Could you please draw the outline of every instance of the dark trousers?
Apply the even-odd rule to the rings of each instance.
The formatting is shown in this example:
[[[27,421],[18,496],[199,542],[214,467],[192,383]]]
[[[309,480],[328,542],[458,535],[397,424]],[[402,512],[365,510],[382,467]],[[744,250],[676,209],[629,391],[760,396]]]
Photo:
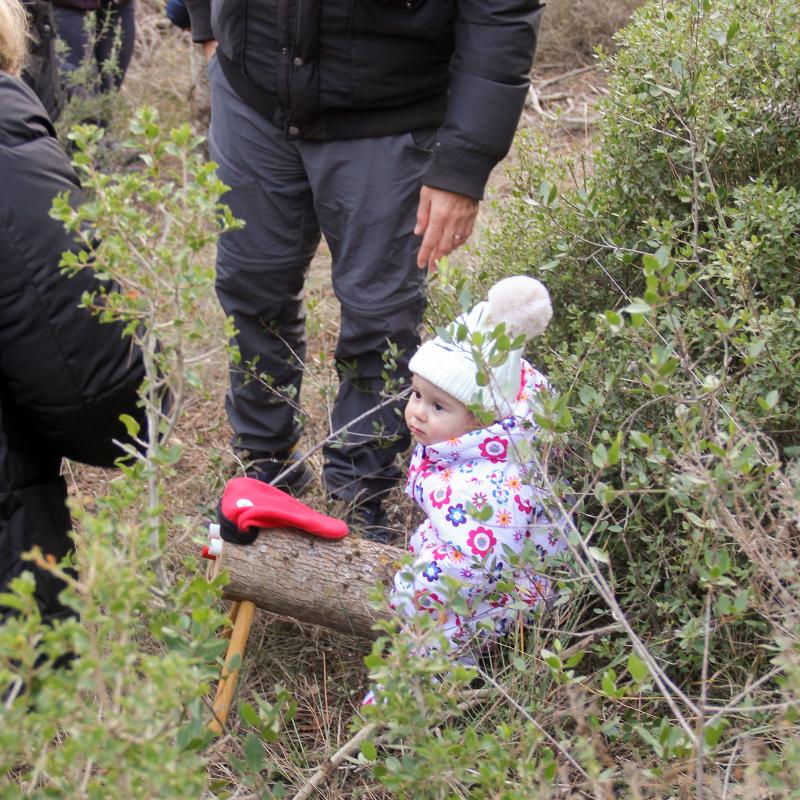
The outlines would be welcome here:
[[[23,554],[38,546],[44,555],[59,561],[74,549],[69,532],[71,525],[66,503],[66,485],[59,473],[62,458],[47,452],[24,430],[20,420],[7,412],[5,399],[0,395],[0,593],[9,591],[9,583],[24,571],[30,571],[35,579],[35,599],[44,620],[49,622],[67,616],[71,613],[57,598],[64,586],[63,582],[34,562],[23,560]],[[0,602],[0,623],[10,614],[15,612]]]
[[[77,71],[86,56],[87,47],[93,45],[94,60],[97,66],[96,91],[105,92],[121,85],[133,55],[135,35],[135,0],[127,0],[121,4],[106,3],[98,11],[90,12],[59,6],[54,7],[58,37],[64,41],[67,49],[62,67],[68,71]],[[94,14],[93,30],[87,30],[88,14]],[[115,63],[109,63],[117,46]]]
[[[382,402],[384,355],[391,341],[401,350],[394,377],[408,377],[407,363],[419,343],[418,331],[424,308],[424,274],[415,266],[419,240],[413,234],[421,180],[430,160],[434,130],[375,138],[326,142],[288,141],[282,131],[249,108],[230,88],[215,58],[208,68],[212,92],[211,156],[219,165],[219,176],[230,189],[223,199],[247,225],[220,238],[217,256],[217,292],[224,311],[233,317],[241,362],[231,368],[231,386],[226,405],[235,436],[234,446],[261,452],[286,451],[298,442],[303,425],[297,408],[306,352],[303,286],[322,232],[332,253],[332,286],[341,306],[341,327],[334,355],[340,383],[330,422],[335,431]],[[402,403],[394,403],[348,427],[346,434],[324,448],[324,479],[329,493],[344,498],[380,496],[401,477],[394,458],[410,444],[401,413]],[[265,380],[250,380],[242,366],[250,363]]]

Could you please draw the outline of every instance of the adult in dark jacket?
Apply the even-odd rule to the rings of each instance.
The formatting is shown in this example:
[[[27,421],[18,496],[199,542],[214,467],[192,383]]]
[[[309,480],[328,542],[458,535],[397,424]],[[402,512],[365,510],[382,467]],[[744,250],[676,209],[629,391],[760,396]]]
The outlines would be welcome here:
[[[67,46],[62,66],[66,72],[78,70],[86,57],[88,48],[91,47],[96,73],[94,84],[89,88],[96,93],[107,92],[121,85],[131,61],[134,49],[135,35],[135,0],[53,0],[57,33]],[[87,31],[88,14],[93,14],[93,22]]]
[[[145,422],[137,405],[137,390],[144,376],[142,361],[118,325],[101,324],[89,311],[79,308],[82,294],[97,284],[89,269],[68,278],[58,270],[62,252],[77,246],[60,223],[48,215],[54,195],[69,190],[79,199],[78,179],[56,139],[54,129],[36,95],[15,74],[14,62],[0,54],[0,96],[0,175],[4,184],[0,193],[0,591],[6,591],[11,578],[30,568],[36,576],[36,598],[45,620],[53,620],[68,613],[57,598],[61,584],[20,557],[35,545],[59,560],[72,549],[65,483],[59,472],[64,457],[99,466],[111,466],[121,453],[112,440],[125,441],[128,437],[119,417],[124,413]],[[18,0],[0,0],[8,8]],[[0,45],[6,41],[0,30]]]
[[[386,519],[379,500],[399,476],[394,457],[409,445],[397,408],[389,406],[354,423],[380,401],[387,339],[400,349],[396,375],[408,377],[407,360],[416,349],[424,304],[423,271],[469,239],[490,171],[509,149],[526,96],[541,10],[536,0],[264,0],[188,0],[193,40],[205,44],[212,92],[211,155],[220,165],[220,177],[232,189],[224,199],[247,226],[221,237],[217,257],[217,290],[224,310],[233,316],[242,363],[253,363],[268,381],[247,380],[240,367],[233,366],[227,408],[235,443],[254,459],[254,476],[270,482],[292,461],[301,431],[293,400],[299,391],[305,354],[302,300],[304,278],[322,231],[331,250],[333,287],[343,310],[335,356],[341,384],[330,421],[334,430],[348,424],[347,434],[325,449],[324,479],[329,493],[351,504],[350,516],[379,538]],[[296,466],[283,483],[291,490],[300,491],[310,478],[305,468]],[[376,428],[395,441],[390,446],[374,441]]]
[[[21,78],[32,88],[44,106],[51,120],[56,121],[62,108],[64,100],[60,73],[56,51],[56,37],[52,3],[48,0],[23,0],[23,5],[27,11],[30,23],[31,42],[29,49],[29,56]]]

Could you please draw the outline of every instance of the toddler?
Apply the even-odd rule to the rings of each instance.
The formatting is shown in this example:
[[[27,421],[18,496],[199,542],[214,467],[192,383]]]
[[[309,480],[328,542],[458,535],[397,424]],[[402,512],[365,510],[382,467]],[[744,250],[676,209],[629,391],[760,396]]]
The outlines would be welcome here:
[[[505,634],[520,612],[510,604],[521,599],[531,609],[551,596],[550,581],[522,563],[509,568],[508,557],[521,552],[529,540],[542,558],[565,549],[563,532],[568,519],[554,507],[545,508],[550,492],[541,484],[536,447],[538,428],[533,419],[532,401],[538,392],[550,392],[549,382],[522,357],[522,347],[502,354],[492,333],[501,322],[510,341],[539,335],[546,327],[553,313],[546,288],[532,277],[518,276],[499,281],[490,291],[488,299],[454,321],[445,333],[422,345],[411,360],[412,391],[404,417],[417,444],[410,464],[406,492],[428,515],[412,534],[408,548],[415,556],[413,566],[396,573],[391,599],[392,607],[403,617],[424,613],[438,615],[453,659],[473,665],[481,642]],[[446,606],[445,576],[458,580],[467,611],[457,614]],[[469,408],[479,409],[495,421],[483,426]],[[514,591],[497,591],[499,579],[514,581]]]

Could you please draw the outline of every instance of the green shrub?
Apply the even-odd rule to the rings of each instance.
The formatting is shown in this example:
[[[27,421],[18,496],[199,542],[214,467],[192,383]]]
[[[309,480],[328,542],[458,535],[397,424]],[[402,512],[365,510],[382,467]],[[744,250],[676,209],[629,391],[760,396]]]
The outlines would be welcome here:
[[[590,167],[550,157],[534,136],[520,136],[514,195],[500,206],[501,222],[482,255],[484,267],[471,277],[449,266],[433,291],[451,306],[460,291],[481,295],[497,278],[526,271],[545,280],[553,296],[555,320],[532,354],[563,395],[540,419],[544,441],[564,453],[565,475],[583,502],[571,544],[579,579],[562,594],[568,627],[610,623],[618,630],[595,639],[570,677],[545,636],[542,649],[522,653],[532,671],[546,666],[558,681],[537,716],[563,741],[592,756],[583,761],[588,777],[571,774],[587,790],[642,797],[641,776],[646,774],[653,797],[683,791],[720,793],[723,782],[738,783],[741,795],[794,796],[799,770],[796,726],[800,659],[800,586],[798,556],[800,408],[800,261],[798,197],[800,174],[800,7],[794,0],[649,3],[619,35],[619,49],[606,59],[610,81]],[[515,685],[514,696],[522,707],[531,706],[530,689]],[[573,709],[571,723],[553,710],[560,705]],[[606,764],[603,773],[588,768],[592,758]]]
[[[75,502],[76,572],[45,562],[39,552],[31,555],[67,582],[62,598],[78,617],[49,627],[42,624],[33,596],[33,582],[28,572],[16,579],[2,603],[20,614],[0,627],[0,684],[5,692],[0,707],[0,797],[199,798],[209,783],[203,753],[211,738],[204,699],[219,668],[218,659],[226,644],[216,634],[225,619],[218,608],[222,579],[210,582],[198,572],[196,557],[181,565],[167,537],[190,534],[190,521],[169,513],[164,504],[164,479],[174,474],[182,448],[169,440],[183,408],[187,388],[197,381],[191,365],[207,346],[207,329],[198,305],[214,285],[204,250],[219,233],[234,224],[228,209],[217,202],[224,187],[197,152],[199,141],[186,126],[166,134],[152,111],[144,108],[132,119],[131,132],[141,165],[129,174],[106,175],[94,168],[94,155],[103,133],[90,126],[75,131],[75,163],[88,196],[84,204],[73,209],[65,196],[56,200],[53,213],[88,246],[84,252],[65,254],[63,264],[70,271],[93,265],[100,274],[116,281],[98,296],[84,296],[84,305],[106,319],[123,321],[131,338],[142,348],[146,377],[140,393],[147,417],[147,434],[142,453],[132,450],[119,480],[112,481],[92,514]],[[73,657],[68,668],[53,666],[64,654]],[[130,433],[138,436],[137,423],[128,417]],[[163,404],[165,386],[171,391],[172,403]]]

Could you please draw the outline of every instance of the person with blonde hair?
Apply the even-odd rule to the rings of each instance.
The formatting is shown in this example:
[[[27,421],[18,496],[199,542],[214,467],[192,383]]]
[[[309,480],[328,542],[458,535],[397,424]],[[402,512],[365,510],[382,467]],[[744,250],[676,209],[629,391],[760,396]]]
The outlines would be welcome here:
[[[24,8],[18,0],[0,0],[0,71],[16,76],[20,75],[27,56],[27,43],[28,21],[27,14]]]
[[[19,0],[0,0],[0,174],[4,183],[0,195],[0,593],[7,592],[11,580],[27,569],[34,573],[35,597],[42,619],[50,622],[71,614],[58,598],[62,585],[51,573],[23,560],[23,555],[37,545],[45,555],[59,560],[72,551],[66,485],[60,473],[62,457],[109,468],[123,454],[116,442],[131,442],[119,416],[132,414],[144,428],[144,414],[138,403],[138,390],[145,373],[140,352],[131,346],[119,324],[105,324],[80,305],[83,295],[98,290],[98,279],[89,268],[69,277],[60,270],[61,254],[81,246],[49,213],[55,195],[68,192],[75,203],[81,200],[79,180],[57,139],[53,125],[37,95],[19,77],[26,55],[26,17]],[[0,605],[0,621],[14,611]]]

